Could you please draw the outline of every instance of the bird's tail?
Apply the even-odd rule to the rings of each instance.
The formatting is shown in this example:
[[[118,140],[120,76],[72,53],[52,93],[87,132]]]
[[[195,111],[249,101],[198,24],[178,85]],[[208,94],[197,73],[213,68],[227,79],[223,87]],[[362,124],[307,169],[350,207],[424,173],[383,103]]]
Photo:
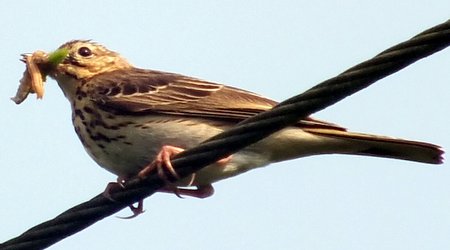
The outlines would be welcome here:
[[[438,146],[433,144],[422,142],[412,141],[388,137],[375,135],[350,132],[326,129],[313,129],[309,131],[305,130],[316,135],[330,137],[343,140],[355,145],[353,149],[349,149],[349,152],[341,152],[343,153],[359,155],[363,155],[379,157],[399,159],[434,164],[439,164],[443,163],[443,150]]]
[[[342,154],[361,155],[405,160],[433,164],[443,164],[443,150],[439,146],[429,143],[413,141],[383,136],[373,135],[326,128],[303,128],[300,136],[294,136],[297,138],[303,138],[298,140],[290,140],[289,145],[283,149],[283,153],[279,152],[274,156],[273,161],[279,161],[308,155],[323,154],[331,154],[335,153]],[[298,133],[299,129],[292,129],[291,133]],[[287,137],[293,138],[292,134]]]

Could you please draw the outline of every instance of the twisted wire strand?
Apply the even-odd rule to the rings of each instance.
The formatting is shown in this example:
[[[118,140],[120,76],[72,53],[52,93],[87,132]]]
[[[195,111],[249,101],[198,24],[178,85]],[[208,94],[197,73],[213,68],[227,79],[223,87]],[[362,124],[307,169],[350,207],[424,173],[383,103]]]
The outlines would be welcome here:
[[[276,131],[293,124],[311,114],[327,107],[364,88],[382,78],[394,73],[419,60],[443,49],[450,45],[450,20],[446,22],[429,29],[406,41],[384,51],[373,58],[357,65],[349,69],[337,76],[321,83],[301,94],[282,102],[271,110],[261,113],[242,122],[236,126],[222,133],[211,138],[194,148],[184,151],[173,158],[172,163],[178,174],[182,177],[186,177],[206,166],[268,136]],[[146,179],[135,178],[126,183],[124,189],[112,190],[111,195],[112,200],[105,197],[101,194],[64,212],[53,219],[35,226],[19,236],[1,244],[0,249],[42,249],[78,232],[100,220],[115,213],[133,203],[148,197],[165,185],[155,172]]]

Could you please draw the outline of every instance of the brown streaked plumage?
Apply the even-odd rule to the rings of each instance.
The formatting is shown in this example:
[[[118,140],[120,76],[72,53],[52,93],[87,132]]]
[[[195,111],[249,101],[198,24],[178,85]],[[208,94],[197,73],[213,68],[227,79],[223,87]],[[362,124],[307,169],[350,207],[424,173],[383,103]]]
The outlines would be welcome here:
[[[69,56],[49,74],[56,80],[71,104],[73,112],[73,121],[77,134],[88,152],[98,164],[124,179],[137,174],[150,163],[164,145],[169,145],[180,148],[190,148],[244,119],[271,108],[278,103],[259,95],[243,90],[177,74],[135,68],[118,54],[90,41],[72,41],[60,46],[69,50]],[[180,180],[176,185],[183,186],[190,184],[201,187],[210,187],[211,183],[275,162],[311,155],[335,153],[384,157],[436,164],[442,163],[442,150],[437,145],[388,137],[350,132],[340,126],[311,118],[300,120],[296,126],[287,128],[269,137],[234,154],[228,161],[211,165],[198,172],[193,180]],[[213,194],[211,189],[207,195]]]

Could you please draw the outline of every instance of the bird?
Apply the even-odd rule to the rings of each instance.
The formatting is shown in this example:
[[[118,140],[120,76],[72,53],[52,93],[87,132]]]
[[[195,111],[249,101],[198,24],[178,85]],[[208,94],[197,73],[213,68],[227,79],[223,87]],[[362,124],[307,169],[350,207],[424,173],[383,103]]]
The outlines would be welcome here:
[[[156,169],[166,169],[176,177],[176,172],[171,168],[170,158],[183,150],[194,147],[207,139],[228,129],[247,118],[277,106],[277,102],[252,92],[221,84],[179,74],[135,67],[119,54],[98,43],[88,40],[72,40],[58,47],[67,51],[66,57],[47,74],[55,79],[71,106],[72,112],[72,120],[76,133],[87,152],[98,165],[118,176],[118,182],[125,181],[136,176],[143,176]],[[307,117],[288,127],[217,162],[205,167],[189,177],[179,179],[170,187],[163,187],[160,191],[202,198],[210,197],[214,192],[213,183],[220,181],[269,164],[309,156],[327,154],[344,154],[390,158],[432,164],[441,164],[443,160],[443,149],[434,144],[371,134],[352,132],[341,126],[311,117]]]

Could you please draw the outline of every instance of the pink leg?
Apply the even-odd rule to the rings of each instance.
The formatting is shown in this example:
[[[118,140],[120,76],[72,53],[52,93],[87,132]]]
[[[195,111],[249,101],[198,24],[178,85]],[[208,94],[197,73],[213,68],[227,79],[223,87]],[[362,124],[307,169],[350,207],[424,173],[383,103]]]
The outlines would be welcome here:
[[[123,217],[119,217],[118,215],[118,218],[125,219],[130,219],[134,218],[143,213],[144,213],[143,206],[143,200],[140,200],[137,206],[130,205],[129,207],[133,214],[129,216]]]
[[[165,145],[157,155],[155,160],[142,170],[138,174],[139,177],[143,178],[147,176],[151,173],[156,169],[161,179],[168,180],[164,172],[164,168],[174,177],[179,180],[180,178],[173,167],[171,163],[171,158],[172,156],[184,151],[184,149],[168,145]],[[198,198],[205,198],[213,195],[214,191],[212,185],[205,185],[197,186],[196,185],[197,189],[190,189],[180,188],[170,185],[162,188],[158,191],[164,192],[175,193],[178,197],[182,197],[180,195],[190,196]],[[225,164],[230,161],[232,156],[229,156],[217,162],[221,164]],[[195,174],[193,173],[191,182],[194,182],[195,178]]]
[[[226,165],[232,158],[231,154],[230,156],[228,156],[224,158],[223,158],[216,162],[222,165]]]
[[[171,156],[175,155],[183,151],[184,151],[184,149],[172,146],[166,145],[165,145],[157,155],[155,160],[138,173],[139,177],[143,178],[147,176],[153,171],[156,169],[158,171],[158,175],[163,179],[167,179],[164,173],[164,168],[169,171],[172,175],[174,177],[178,179],[180,178],[174,169],[171,163]]]
[[[106,187],[103,193],[103,196],[107,198],[112,201],[114,201],[114,200],[111,196],[111,192],[115,190],[123,189],[124,188],[123,184],[126,180],[127,178],[119,176],[116,182],[109,182]]]
[[[184,149],[167,145],[162,147],[162,150],[159,152],[154,161],[138,173],[139,177],[143,178],[147,176],[156,169],[159,175],[162,179],[167,180],[164,171],[165,167],[175,178],[179,179],[179,177],[172,165],[170,160],[172,156],[184,151]],[[157,191],[162,192],[173,193],[182,199],[181,195],[199,198],[206,198],[212,196],[214,192],[213,186],[209,184],[196,186],[196,189],[179,188],[170,184]],[[107,186],[103,194],[107,199],[113,200],[110,194],[113,189],[123,188],[123,184],[127,178],[125,177],[118,177],[117,182],[110,182]],[[133,214],[131,216],[123,217],[118,217],[124,219],[130,219],[135,217],[144,212],[143,207],[143,200],[140,200],[137,206],[130,205],[129,207]],[[225,164],[229,162],[232,156],[229,156],[218,161],[219,164]],[[191,185],[195,180],[195,173],[192,176]]]
[[[196,189],[192,189],[173,187],[167,186],[162,188],[158,190],[158,192],[175,193],[177,196],[183,198],[180,196],[184,195],[185,196],[189,196],[202,199],[205,198],[212,196],[214,194],[214,190],[213,186],[209,184],[210,185],[204,185],[196,186]]]
[[[154,161],[138,173],[139,177],[143,178],[147,176],[156,169],[159,175],[162,179],[167,180],[164,172],[164,168],[170,172],[174,178],[180,179],[171,163],[171,156],[175,155],[185,150],[184,149],[172,146],[164,145]],[[189,196],[199,198],[206,198],[212,196],[214,192],[213,186],[209,184],[196,186],[196,189],[179,188],[170,184],[157,191],[162,192],[173,193],[182,199],[181,195]],[[107,186],[103,194],[107,199],[113,200],[110,194],[111,191],[118,188],[123,188],[123,184],[127,178],[123,177],[118,177],[117,182],[110,182]],[[133,214],[131,216],[123,217],[118,217],[124,219],[130,219],[135,217],[144,212],[143,207],[143,200],[140,200],[137,206],[130,205],[129,207]],[[219,164],[227,164],[231,159],[231,155],[218,161]],[[194,182],[195,178],[195,174],[193,174],[191,182]]]
[[[123,177],[118,177],[116,182],[109,182],[103,193],[104,196],[109,199],[113,201],[115,200],[111,197],[111,192],[116,189],[122,189],[123,187],[123,182],[127,179]],[[130,219],[135,217],[139,215],[144,212],[143,207],[143,200],[140,200],[137,206],[130,205],[129,207],[133,214],[133,215],[125,217],[120,217],[118,218],[125,219]]]

